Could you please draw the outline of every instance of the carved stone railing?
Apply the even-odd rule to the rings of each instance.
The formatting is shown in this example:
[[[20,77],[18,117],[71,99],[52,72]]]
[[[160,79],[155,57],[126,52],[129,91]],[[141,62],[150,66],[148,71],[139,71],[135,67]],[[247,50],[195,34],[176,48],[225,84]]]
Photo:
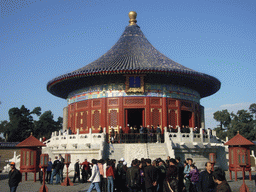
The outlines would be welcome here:
[[[79,129],[77,129],[77,133],[75,134],[62,133],[61,131],[57,132],[53,132],[51,138],[42,143],[47,144],[47,148],[51,149],[52,150],[73,150],[78,149],[76,150],[83,149],[95,149],[100,150],[100,153],[102,153],[104,147],[103,147],[105,140],[106,137],[105,128],[103,133],[92,133],[91,127],[88,134],[80,134]]]
[[[199,133],[195,133],[193,132],[193,128],[189,128],[190,132],[188,133],[183,133],[182,134],[181,129],[178,125],[176,128],[177,132],[167,132],[167,130],[165,127],[165,141],[171,140],[174,143],[181,143],[179,144],[188,143],[210,143],[213,138],[217,136],[216,135],[215,131],[209,130],[209,129],[205,132],[203,132],[203,128],[202,130],[201,128]]]

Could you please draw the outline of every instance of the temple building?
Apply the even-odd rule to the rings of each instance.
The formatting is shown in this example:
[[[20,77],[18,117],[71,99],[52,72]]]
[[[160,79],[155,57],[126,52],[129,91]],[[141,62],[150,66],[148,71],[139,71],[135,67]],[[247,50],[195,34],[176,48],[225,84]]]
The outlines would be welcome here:
[[[136,12],[129,12],[130,23],[125,29],[117,43],[106,53],[96,60],[79,69],[55,78],[47,83],[47,90],[52,94],[56,96],[67,100],[68,105],[64,112],[64,129],[70,128],[73,133],[77,133],[78,128],[80,133],[89,133],[90,127],[93,133],[98,133],[101,127],[106,129],[107,134],[112,126],[118,132],[120,131],[119,127],[125,128],[127,125],[139,128],[140,124],[145,127],[153,125],[155,127],[159,125],[162,130],[169,125],[174,127],[185,125],[184,126],[204,128],[204,108],[200,104],[200,99],[211,95],[217,92],[220,88],[221,84],[219,80],[209,75],[192,70],[168,58],[153,47],[142,32],[140,28],[137,24]]]

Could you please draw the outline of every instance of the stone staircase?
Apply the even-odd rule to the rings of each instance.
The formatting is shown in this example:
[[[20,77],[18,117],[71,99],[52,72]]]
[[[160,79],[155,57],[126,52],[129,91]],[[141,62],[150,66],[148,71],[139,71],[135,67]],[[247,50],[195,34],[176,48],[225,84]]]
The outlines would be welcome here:
[[[111,159],[116,159],[118,161],[120,158],[124,158],[125,151],[125,147],[124,145],[126,144],[109,144],[109,146],[107,148],[109,152],[108,154],[108,158]]]
[[[136,159],[147,158],[151,158],[149,159],[154,160],[157,158],[161,158],[165,160],[169,154],[165,143],[140,143],[132,144],[134,143],[128,144],[116,144],[110,145],[106,148],[108,151],[108,158],[111,159],[115,159],[119,162],[120,158],[124,158],[127,163],[128,167],[130,165],[132,160],[138,158]]]
[[[160,158],[164,160],[168,159],[167,158],[167,156],[169,156],[167,148],[166,143],[149,143],[148,145],[147,143],[148,149],[148,155],[151,160],[156,160],[154,159]]]

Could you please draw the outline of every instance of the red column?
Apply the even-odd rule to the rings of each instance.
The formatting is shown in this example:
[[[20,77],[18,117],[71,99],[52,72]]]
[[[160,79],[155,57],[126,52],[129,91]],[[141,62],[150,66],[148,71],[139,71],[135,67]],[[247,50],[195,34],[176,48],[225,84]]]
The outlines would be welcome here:
[[[177,107],[177,114],[178,112],[177,117],[177,125],[181,127],[181,104],[180,100],[177,100],[178,104],[177,102],[178,109]]]
[[[101,115],[101,127],[103,128],[107,126],[107,121],[105,120],[107,120],[106,116],[107,112],[107,98],[103,98],[102,101],[102,105],[101,110],[102,108]]]
[[[163,97],[162,100],[162,111],[163,109],[162,116],[162,132],[164,129],[164,127],[167,127],[167,101],[166,97]]]
[[[146,119],[146,125],[143,126],[147,127],[147,125],[151,125],[150,116],[151,116],[150,105],[150,98],[148,97],[146,97],[146,113],[145,111]]]
[[[124,127],[125,129],[128,123],[128,110],[126,108],[125,113],[125,123]]]
[[[195,124],[195,112],[193,110],[192,115],[192,126],[193,128],[196,127]]]
[[[88,127],[89,129],[92,128],[92,118],[93,120],[91,113],[91,107],[92,109],[91,104],[92,102],[91,101],[93,100],[89,99],[88,102],[88,114],[89,120],[87,124],[88,124]]]
[[[124,116],[123,101],[123,97],[119,97],[121,98],[118,98],[119,106],[118,104],[119,112],[119,126],[123,127],[121,128],[124,129],[126,125],[124,123]],[[118,126],[118,130],[121,130],[119,128]]]

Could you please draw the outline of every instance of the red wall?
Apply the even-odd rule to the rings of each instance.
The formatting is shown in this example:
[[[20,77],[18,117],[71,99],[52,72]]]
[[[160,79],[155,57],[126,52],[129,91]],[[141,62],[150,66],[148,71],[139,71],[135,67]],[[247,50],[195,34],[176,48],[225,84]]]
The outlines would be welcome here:
[[[126,123],[125,120],[125,109],[140,108],[144,109],[144,118],[143,126],[152,125],[156,126],[159,124],[162,129],[166,126],[171,125],[174,127],[177,125],[181,126],[181,110],[188,111],[192,112],[192,116],[189,122],[191,127],[200,127],[200,115],[199,104],[191,101],[177,100],[164,97],[163,98],[157,97],[116,97],[114,98],[108,98],[92,99],[71,104],[68,107],[68,127],[71,127],[72,132],[75,133],[78,128],[80,129],[80,133],[88,133],[90,128],[92,128],[92,132],[95,133],[99,132],[101,126],[102,128],[106,127],[108,132],[109,127],[113,126],[115,128],[121,126],[124,128]]]

